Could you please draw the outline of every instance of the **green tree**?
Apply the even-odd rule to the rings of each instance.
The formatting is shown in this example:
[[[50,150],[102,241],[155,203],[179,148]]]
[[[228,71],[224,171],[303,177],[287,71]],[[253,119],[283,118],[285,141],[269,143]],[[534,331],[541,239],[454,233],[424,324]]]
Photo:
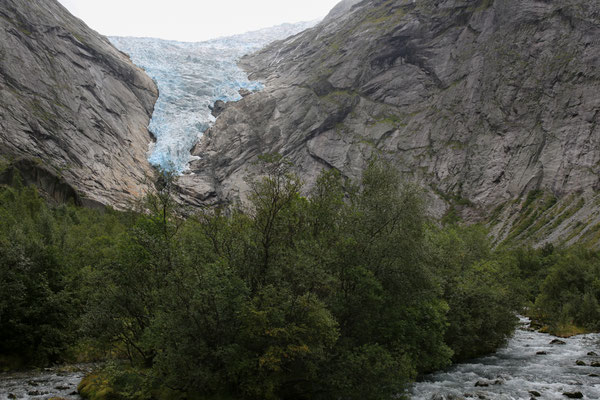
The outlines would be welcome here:
[[[52,212],[34,188],[22,186],[17,175],[14,187],[0,187],[0,355],[11,355],[21,358],[26,362],[41,365],[58,360],[73,338],[72,319],[72,298],[69,288],[69,273],[60,262],[60,241],[61,233]]]
[[[534,310],[535,316],[542,321],[550,324],[555,330],[559,324],[566,325],[573,325],[590,330],[600,330],[600,308],[598,304],[600,300],[600,261],[597,253],[581,248],[576,248],[564,252],[557,258],[556,262],[549,270],[549,274],[543,282],[540,293],[536,299]]]
[[[425,224],[427,220],[419,191],[412,186],[402,185],[395,169],[381,162],[373,162],[365,172],[359,186],[349,192],[349,198],[340,215],[339,230],[333,261],[329,267],[338,285],[328,301],[340,327],[340,335],[332,361],[332,394],[343,393],[351,398],[359,398],[370,392],[370,398],[392,396],[418,373],[447,365],[451,353],[443,341],[445,305],[439,298],[439,290],[433,278],[431,266],[428,262]],[[381,385],[380,381],[359,379],[351,381],[340,379],[340,375],[355,369],[360,365],[366,370],[373,370],[391,384]],[[333,201],[338,202],[339,196],[332,196]]]
[[[93,266],[89,278],[89,286],[94,288],[86,315],[82,322],[87,333],[105,343],[118,343],[122,344],[131,363],[151,367],[157,351],[152,345],[149,329],[153,322],[162,301],[162,292],[166,285],[169,275],[175,268],[175,249],[181,220],[177,212],[177,206],[173,199],[173,192],[175,176],[168,172],[158,172],[155,181],[155,191],[148,194],[141,213],[139,213],[132,227],[118,239],[115,248],[115,254],[100,260],[99,264]]]
[[[514,330],[517,320],[515,313],[519,308],[520,303],[519,298],[514,296],[512,276],[514,274],[513,259],[499,257],[492,253],[490,241],[487,232],[483,227],[477,225],[469,227],[447,227],[434,233],[434,258],[443,289],[443,297],[449,305],[448,320],[448,329],[445,335],[445,341],[453,350],[453,360],[458,361],[478,356],[492,352],[505,341]]]

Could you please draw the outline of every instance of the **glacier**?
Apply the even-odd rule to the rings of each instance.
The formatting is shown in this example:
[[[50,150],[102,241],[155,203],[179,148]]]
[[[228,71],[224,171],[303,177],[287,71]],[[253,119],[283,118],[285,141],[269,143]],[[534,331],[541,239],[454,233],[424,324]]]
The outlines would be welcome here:
[[[120,37],[108,37],[112,44],[121,51],[129,55],[134,63],[145,70],[156,83],[159,89],[159,95],[149,128],[157,141],[150,146],[148,159],[152,165],[178,173],[184,172],[192,158],[190,152],[201,136],[215,122],[209,108],[216,100],[235,101],[241,98],[239,90],[243,88],[254,92],[263,88],[263,83],[249,80],[247,74],[237,66],[237,61],[244,55],[257,50],[274,41],[287,38],[315,25],[319,21],[311,21],[292,24],[286,24],[238,35],[201,42],[182,42],[150,38]]]

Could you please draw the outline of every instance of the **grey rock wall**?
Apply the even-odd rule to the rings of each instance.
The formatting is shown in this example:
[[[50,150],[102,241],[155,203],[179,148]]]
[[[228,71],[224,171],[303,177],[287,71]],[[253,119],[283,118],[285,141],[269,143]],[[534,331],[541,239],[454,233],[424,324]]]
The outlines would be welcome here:
[[[486,220],[495,207],[520,198],[535,189],[546,191],[560,199],[570,194],[600,189],[600,130],[598,123],[600,104],[600,2],[585,0],[370,0],[354,3],[314,28],[241,60],[253,78],[265,80],[267,88],[227,107],[194,150],[194,154],[203,157],[192,165],[192,173],[180,180],[187,201],[220,202],[242,199],[247,189],[242,178],[253,170],[252,162],[259,154],[277,152],[290,159],[310,185],[322,168],[335,168],[351,178],[359,177],[369,159],[376,156],[391,160],[407,177],[430,190],[432,214],[439,216],[460,202],[459,212],[469,221]]]
[[[76,190],[85,202],[107,204],[120,208],[126,207],[144,193],[143,177],[152,171],[145,155],[152,138],[147,128],[158,93],[156,85],[140,68],[134,66],[127,56],[114,48],[107,39],[89,28],[81,21],[73,16],[55,0],[0,0],[0,153],[6,158],[34,161],[44,166],[44,171],[54,171],[58,177]]]

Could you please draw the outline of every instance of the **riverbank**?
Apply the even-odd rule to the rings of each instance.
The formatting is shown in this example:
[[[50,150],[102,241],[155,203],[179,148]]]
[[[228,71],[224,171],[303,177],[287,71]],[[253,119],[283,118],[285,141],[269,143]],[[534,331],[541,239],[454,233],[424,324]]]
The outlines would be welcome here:
[[[575,336],[587,334],[598,333],[572,324],[558,324],[554,325],[544,324],[543,322],[532,320],[531,325],[533,329],[542,333],[546,333],[557,337],[564,338],[569,338]]]
[[[560,339],[555,336],[534,330],[529,319],[521,316],[519,326],[508,343],[494,354],[454,365],[446,370],[429,375],[413,385],[407,394],[414,400],[453,400],[478,398],[491,400],[528,399],[536,398],[549,399],[559,399],[576,398],[593,399],[600,398],[600,333],[578,335]],[[107,388],[107,381],[96,375],[92,375],[80,384],[90,400],[103,400],[97,394]]]

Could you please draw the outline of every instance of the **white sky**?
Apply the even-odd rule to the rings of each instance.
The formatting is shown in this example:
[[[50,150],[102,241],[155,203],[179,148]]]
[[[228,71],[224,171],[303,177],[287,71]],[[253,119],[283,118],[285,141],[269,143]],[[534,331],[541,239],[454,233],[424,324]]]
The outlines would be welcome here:
[[[186,41],[198,41],[260,29],[288,22],[309,21],[324,17],[339,0],[58,0],[66,7],[89,26],[103,35],[149,37]]]

